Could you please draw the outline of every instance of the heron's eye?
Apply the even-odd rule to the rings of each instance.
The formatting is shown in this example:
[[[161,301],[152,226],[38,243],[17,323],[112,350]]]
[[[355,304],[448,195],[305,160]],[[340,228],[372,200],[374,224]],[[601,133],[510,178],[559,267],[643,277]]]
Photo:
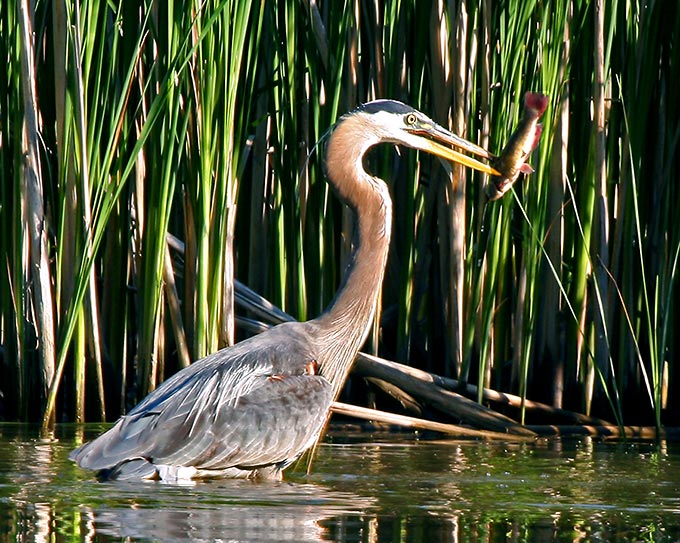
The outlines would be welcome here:
[[[405,116],[404,121],[406,125],[411,126],[415,125],[417,121],[417,118],[415,114],[411,113],[410,113]]]

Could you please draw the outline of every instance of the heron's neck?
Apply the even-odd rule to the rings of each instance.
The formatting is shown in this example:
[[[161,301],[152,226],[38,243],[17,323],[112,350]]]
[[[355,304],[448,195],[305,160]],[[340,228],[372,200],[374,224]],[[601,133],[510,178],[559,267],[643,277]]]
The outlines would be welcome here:
[[[368,333],[374,313],[384,274],[390,240],[391,228],[392,204],[387,187],[382,180],[369,176],[363,169],[362,161],[367,148],[367,143],[357,144],[349,137],[358,127],[348,126],[350,119],[336,127],[328,147],[327,158],[327,173],[329,180],[342,200],[350,207],[354,216],[354,243],[342,283],[332,303],[316,321],[319,331],[324,334],[326,349],[322,354],[321,371],[332,383],[337,397],[351,368],[352,364]]]

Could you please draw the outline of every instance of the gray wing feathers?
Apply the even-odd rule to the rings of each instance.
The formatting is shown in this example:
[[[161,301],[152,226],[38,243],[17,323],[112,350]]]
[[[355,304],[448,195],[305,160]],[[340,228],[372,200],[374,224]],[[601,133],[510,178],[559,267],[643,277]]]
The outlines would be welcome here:
[[[86,469],[107,470],[126,462],[139,461],[178,466],[191,466],[201,470],[222,470],[234,466],[245,469],[274,464],[285,465],[292,461],[314,442],[321,430],[332,400],[332,388],[325,378],[315,375],[297,374],[296,364],[302,368],[311,355],[304,349],[277,349],[278,345],[270,342],[277,337],[273,334],[269,341],[245,342],[200,361],[170,378],[104,434],[72,452],[70,458]]]

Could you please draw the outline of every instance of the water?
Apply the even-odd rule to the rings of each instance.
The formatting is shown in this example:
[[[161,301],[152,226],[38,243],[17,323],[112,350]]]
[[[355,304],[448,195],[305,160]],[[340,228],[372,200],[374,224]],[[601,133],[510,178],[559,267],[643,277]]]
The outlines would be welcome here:
[[[419,440],[412,435],[333,432],[318,449],[311,476],[289,472],[285,482],[265,483],[225,480],[182,486],[154,483],[100,483],[66,459],[82,429],[61,425],[51,440],[39,440],[36,429],[22,425],[0,425],[0,541],[253,541],[431,542],[478,541],[680,541],[680,443],[601,442],[589,439],[569,440],[544,440],[528,444],[518,444],[452,440]],[[100,428],[87,428],[85,438],[93,437]]]

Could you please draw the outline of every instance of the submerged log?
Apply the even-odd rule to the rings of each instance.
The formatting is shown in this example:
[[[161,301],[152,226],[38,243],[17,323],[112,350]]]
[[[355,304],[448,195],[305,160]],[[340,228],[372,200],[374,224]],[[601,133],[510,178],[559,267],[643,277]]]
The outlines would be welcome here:
[[[568,437],[587,436],[599,438],[618,439],[638,439],[647,440],[670,439],[676,440],[680,438],[680,428],[663,428],[657,431],[657,428],[649,426],[627,426],[605,425],[527,425],[527,427],[542,437]]]

